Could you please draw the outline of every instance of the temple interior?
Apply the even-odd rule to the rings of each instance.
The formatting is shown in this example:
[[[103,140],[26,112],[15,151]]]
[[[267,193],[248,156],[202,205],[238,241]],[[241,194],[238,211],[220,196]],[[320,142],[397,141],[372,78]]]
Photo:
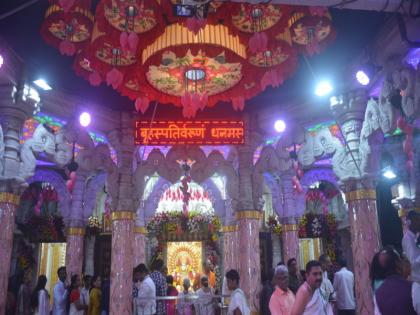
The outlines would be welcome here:
[[[10,312],[7,292],[19,294],[19,284],[27,278],[32,290],[41,274],[47,276],[46,290],[53,296],[60,266],[65,266],[68,280],[74,275],[98,275],[110,283],[111,297],[106,315],[137,314],[132,308],[133,268],[143,263],[149,268],[163,259],[165,275],[173,276],[173,285],[180,293],[187,278],[191,284],[191,292],[197,292],[205,273],[214,292],[224,297],[227,271],[236,270],[251,313],[264,315],[261,290],[275,268],[293,258],[302,277],[309,262],[327,254],[332,261],[331,278],[343,258],[354,275],[356,315],[374,315],[375,304],[370,288],[372,284],[370,270],[374,254],[389,245],[403,255],[403,235],[411,229],[407,214],[420,212],[420,2],[404,0],[339,1],[321,0],[224,1],[210,0],[5,0],[0,7],[0,314],[31,314]],[[413,275],[420,266],[410,261]],[[194,313],[198,314],[248,314],[226,313]]]

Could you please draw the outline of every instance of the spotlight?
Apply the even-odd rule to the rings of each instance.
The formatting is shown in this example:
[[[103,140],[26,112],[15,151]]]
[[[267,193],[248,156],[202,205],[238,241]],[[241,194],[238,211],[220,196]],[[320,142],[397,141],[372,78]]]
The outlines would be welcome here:
[[[284,121],[284,120],[279,119],[281,120],[276,120],[274,124],[274,128],[277,132],[281,133],[285,131],[286,127],[286,125]]]
[[[38,79],[32,82],[36,85],[37,85],[37,86],[45,91],[52,90],[52,87],[43,79]]]
[[[0,55],[0,69],[2,67],[4,63],[4,59],[2,55]]]
[[[320,96],[320,97],[325,96],[331,93],[333,89],[333,88],[330,82],[328,81],[322,81],[318,83],[315,90],[315,95]]]
[[[370,79],[368,74],[363,70],[360,70],[356,72],[356,78],[359,83],[364,86],[366,86],[370,83]]]
[[[383,178],[384,177],[388,179],[395,179],[397,176],[393,170],[391,169],[393,168],[387,168],[382,171]]]
[[[79,118],[79,122],[81,126],[86,127],[90,125],[91,121],[91,115],[87,112],[82,112],[84,113],[80,114]]]

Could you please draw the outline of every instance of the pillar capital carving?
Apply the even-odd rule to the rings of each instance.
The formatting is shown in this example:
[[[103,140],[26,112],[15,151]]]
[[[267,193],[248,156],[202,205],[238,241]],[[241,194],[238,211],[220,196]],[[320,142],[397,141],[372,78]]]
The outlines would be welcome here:
[[[352,121],[357,120],[363,121],[367,102],[368,98],[366,90],[363,89],[359,89],[354,91],[338,96],[338,100],[337,104],[331,106],[331,109],[341,126],[348,121]]]

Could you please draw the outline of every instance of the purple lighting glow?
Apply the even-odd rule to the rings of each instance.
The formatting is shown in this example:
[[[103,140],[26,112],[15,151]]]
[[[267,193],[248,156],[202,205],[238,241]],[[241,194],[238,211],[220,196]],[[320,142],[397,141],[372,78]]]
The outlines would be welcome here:
[[[79,118],[79,122],[81,126],[86,127],[90,125],[91,121],[91,115],[87,112],[82,112],[84,113],[80,114]]]
[[[2,55],[0,55],[0,69],[2,67],[4,63],[4,59]]]
[[[281,120],[277,120],[274,125],[274,129],[278,132],[280,133],[284,132],[286,128],[286,124],[285,124],[284,120],[283,120],[279,119]]]

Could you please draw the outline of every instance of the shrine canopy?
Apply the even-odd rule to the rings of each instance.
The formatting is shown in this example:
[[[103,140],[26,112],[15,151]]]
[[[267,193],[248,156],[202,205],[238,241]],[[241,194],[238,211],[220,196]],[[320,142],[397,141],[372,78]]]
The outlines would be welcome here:
[[[147,0],[138,1],[100,0],[93,15],[91,0],[51,0],[40,32],[47,43],[57,48],[64,55],[74,56],[74,68],[77,74],[84,77],[95,87],[105,83],[123,95],[135,101],[135,108],[143,113],[147,110],[151,101],[182,107],[183,117],[194,118],[198,112],[219,102],[230,102],[235,110],[243,110],[246,100],[261,93],[269,86],[278,87],[296,71],[298,53],[310,56],[323,50],[335,37],[331,17],[327,9],[266,3],[253,4],[216,1],[203,5],[203,1],[189,1],[193,5],[183,6],[174,0]]]
[[[188,185],[188,192],[190,193],[190,197],[188,201],[188,209],[189,213],[199,214],[206,215],[214,215],[214,209],[208,192],[203,189],[200,185],[192,181]],[[156,214],[161,213],[182,213],[184,205],[184,198],[183,193],[181,189],[181,182],[172,185],[167,189],[165,190],[160,199],[156,210]]]

